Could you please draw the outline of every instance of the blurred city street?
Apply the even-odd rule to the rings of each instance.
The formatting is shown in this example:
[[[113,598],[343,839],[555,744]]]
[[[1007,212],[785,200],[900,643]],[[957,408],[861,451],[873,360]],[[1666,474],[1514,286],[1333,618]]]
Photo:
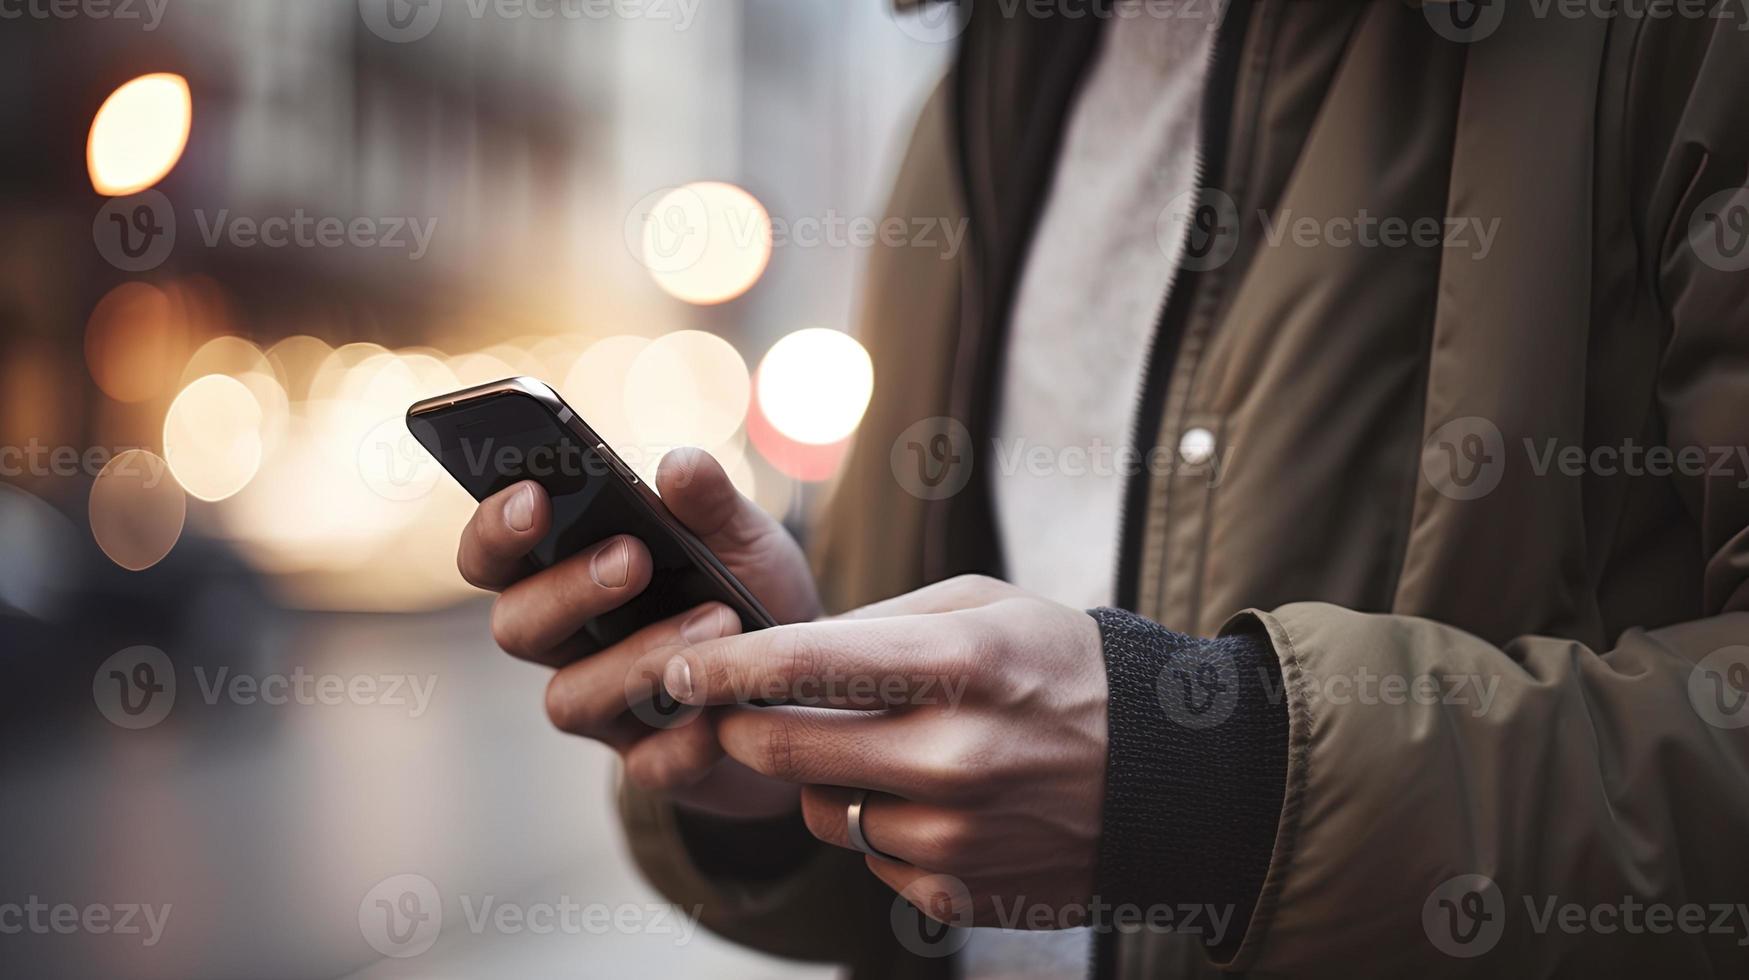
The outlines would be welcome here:
[[[511,660],[490,639],[489,602],[456,573],[455,545],[474,504],[407,434],[403,414],[419,398],[521,374],[559,389],[646,479],[676,445],[710,449],[749,498],[799,532],[821,504],[876,382],[851,325],[858,279],[907,130],[952,52],[879,0],[825,6],[778,0],[530,4],[387,0],[178,0],[133,4],[82,1],[9,7],[0,29],[0,392],[0,975],[39,978],[821,976],[822,969],[763,958],[708,934],[638,877],[613,810],[614,758],[605,747],[554,731],[542,710],[546,670]]]
[[[821,977],[832,971],[772,960],[693,928],[636,875],[612,812],[614,764],[607,749],[554,732],[540,708],[547,670],[504,657],[490,642],[485,605],[476,601],[430,617],[292,613],[274,627],[274,672],[407,679],[399,692],[382,683],[376,703],[323,703],[311,684],[305,702],[284,704],[206,703],[217,672],[177,664],[174,706],[162,722],[139,732],[116,727],[91,705],[91,691],[70,682],[60,724],[9,732],[0,791],[1,879],[10,897],[158,904],[169,909],[161,941],[147,948],[142,936],[7,935],[7,975],[39,977],[602,977],[630,976]],[[440,938],[418,958],[382,959],[360,933],[360,903],[378,882],[404,873],[421,875],[438,888],[442,911]],[[520,910],[510,924],[492,913],[505,904]]]

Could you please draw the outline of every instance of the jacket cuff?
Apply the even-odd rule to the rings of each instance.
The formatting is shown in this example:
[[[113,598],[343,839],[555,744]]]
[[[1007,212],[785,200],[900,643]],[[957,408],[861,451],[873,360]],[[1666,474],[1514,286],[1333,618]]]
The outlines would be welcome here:
[[[1217,960],[1229,959],[1243,939],[1270,864],[1283,801],[1288,751],[1288,718],[1278,658],[1268,636],[1253,631],[1206,640],[1179,634],[1129,612],[1109,608],[1090,611],[1101,632],[1109,687],[1108,750],[1102,834],[1096,878],[1097,900],[1145,923],[1178,922],[1176,931],[1199,934]],[[1198,906],[1192,926],[1185,910]]]

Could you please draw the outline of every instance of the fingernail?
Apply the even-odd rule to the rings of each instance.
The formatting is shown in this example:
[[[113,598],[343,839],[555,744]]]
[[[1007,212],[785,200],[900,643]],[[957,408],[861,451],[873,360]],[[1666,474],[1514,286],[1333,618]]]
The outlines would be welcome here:
[[[708,640],[722,637],[725,624],[721,607],[711,606],[694,612],[682,625],[681,630],[682,637],[688,645],[695,645]]]
[[[604,588],[617,589],[625,586],[629,578],[629,548],[626,541],[622,538],[597,551],[590,561],[590,573],[595,582]]]
[[[534,513],[534,487],[525,485],[507,502],[504,513],[507,525],[515,532],[523,532],[532,528]]]
[[[664,687],[676,699],[685,702],[693,696],[693,687],[689,664],[684,658],[676,656],[669,661],[665,668],[663,678]]]

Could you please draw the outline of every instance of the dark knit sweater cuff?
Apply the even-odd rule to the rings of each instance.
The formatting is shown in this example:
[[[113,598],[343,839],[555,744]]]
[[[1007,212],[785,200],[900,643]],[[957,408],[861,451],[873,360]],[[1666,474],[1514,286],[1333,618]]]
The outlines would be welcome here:
[[[1140,909],[1143,922],[1176,922],[1176,931],[1197,933],[1221,959],[1229,958],[1243,938],[1269,866],[1284,794],[1288,723],[1279,662],[1268,636],[1254,632],[1207,640],[1186,636],[1119,609],[1090,610],[1101,631],[1109,686],[1109,739],[1102,835],[1096,883],[1097,898],[1114,910]],[[1186,920],[1185,908],[1196,906],[1195,925]]]

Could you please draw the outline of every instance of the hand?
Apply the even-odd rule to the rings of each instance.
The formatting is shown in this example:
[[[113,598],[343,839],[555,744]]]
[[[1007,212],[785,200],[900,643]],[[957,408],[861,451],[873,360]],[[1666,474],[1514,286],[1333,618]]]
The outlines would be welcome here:
[[[551,527],[551,501],[533,481],[515,485],[481,503],[462,535],[457,564],[465,580],[479,587],[501,592],[493,608],[492,627],[497,644],[514,656],[558,668],[547,688],[546,711],[557,728],[606,743],[623,757],[626,778],[641,787],[669,792],[678,803],[725,816],[759,817],[794,812],[798,789],[756,774],[722,755],[711,715],[670,729],[655,729],[628,711],[637,678],[656,678],[672,653],[691,642],[738,633],[739,618],[725,605],[714,603],[647,627],[609,648],[595,651],[579,633],[587,622],[637,596],[650,582],[651,560],[643,544],[628,536],[613,537],[532,575],[522,559]],[[781,623],[811,619],[819,614],[819,601],[809,569],[797,545],[780,524],[737,493],[716,461],[699,449],[671,451],[662,461],[655,481],[669,510],[707,545]]]
[[[790,706],[734,708],[719,716],[717,734],[730,757],[767,776],[804,784],[801,803],[808,827],[822,841],[849,848],[846,817],[853,787],[873,789],[861,825],[870,845],[896,859],[867,858],[868,868],[933,918],[958,925],[1058,928],[1076,924],[1091,895],[1101,818],[1107,738],[1107,688],[1098,626],[1090,616],[991,579],[964,576],[841,617],[709,641],[675,651],[662,676],[673,697],[692,705],[729,705],[757,699],[789,699]]]

